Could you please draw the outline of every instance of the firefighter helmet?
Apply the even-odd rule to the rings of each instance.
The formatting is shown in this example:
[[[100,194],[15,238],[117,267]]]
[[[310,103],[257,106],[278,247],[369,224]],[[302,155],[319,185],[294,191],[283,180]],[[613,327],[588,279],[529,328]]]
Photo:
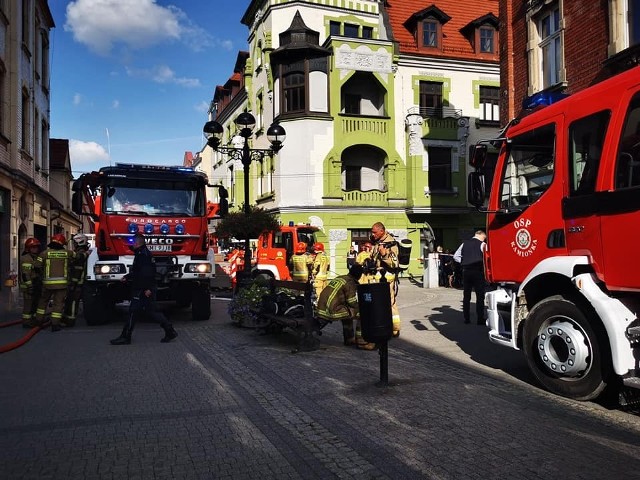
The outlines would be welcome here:
[[[25,249],[29,249],[33,247],[39,247],[41,244],[39,240],[35,238],[28,238],[25,242]]]
[[[319,242],[315,242],[313,246],[313,250],[316,252],[324,252],[324,247],[323,243]]]
[[[65,244],[66,246],[66,237],[61,233],[57,233],[59,234],[54,234],[51,238],[51,242],[54,242],[64,246]]]
[[[307,245],[305,242],[298,242],[296,246],[295,253],[300,254],[298,253],[303,253],[306,251]]]
[[[88,246],[88,239],[86,235],[81,233],[80,233],[73,236],[73,241],[76,246],[80,247],[84,247]]]

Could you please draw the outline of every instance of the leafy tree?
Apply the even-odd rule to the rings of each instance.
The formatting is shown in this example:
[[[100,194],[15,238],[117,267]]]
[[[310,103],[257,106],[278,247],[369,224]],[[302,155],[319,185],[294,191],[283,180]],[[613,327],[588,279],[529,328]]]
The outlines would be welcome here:
[[[250,206],[250,210],[249,214],[244,213],[244,209],[240,211],[231,212],[220,221],[216,228],[216,233],[220,238],[229,237],[233,237],[237,239],[247,239],[256,238],[262,233],[266,231],[277,231],[280,225],[276,215],[261,208],[256,206]]]

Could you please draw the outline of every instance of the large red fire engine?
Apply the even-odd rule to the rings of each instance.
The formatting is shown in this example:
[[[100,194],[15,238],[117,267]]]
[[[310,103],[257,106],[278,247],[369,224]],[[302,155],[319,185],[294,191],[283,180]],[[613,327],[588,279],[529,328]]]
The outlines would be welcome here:
[[[121,279],[130,270],[134,256],[130,249],[135,232],[144,233],[150,250],[154,257],[158,274],[158,300],[175,300],[179,306],[191,306],[193,320],[204,320],[210,318],[210,283],[214,270],[213,250],[209,248],[206,193],[208,182],[206,175],[191,168],[125,164],[117,164],[81,176],[73,183],[73,209],[75,213],[87,215],[94,221],[95,246],[89,254],[83,299],[84,315],[88,324],[105,323],[112,313],[116,303],[128,298],[129,292]]]
[[[487,206],[488,245],[485,254],[486,279],[497,288],[487,293],[489,337],[492,342],[523,350],[529,367],[542,385],[552,392],[579,400],[593,399],[602,393],[606,386],[620,384],[640,388],[640,322],[637,315],[640,304],[640,253],[637,248],[640,237],[640,66],[547,106],[531,108],[531,113],[511,122],[502,137],[491,141],[499,153]],[[469,201],[479,207],[484,204],[484,176],[477,170],[469,175]],[[476,145],[471,166],[483,167],[488,145]]]

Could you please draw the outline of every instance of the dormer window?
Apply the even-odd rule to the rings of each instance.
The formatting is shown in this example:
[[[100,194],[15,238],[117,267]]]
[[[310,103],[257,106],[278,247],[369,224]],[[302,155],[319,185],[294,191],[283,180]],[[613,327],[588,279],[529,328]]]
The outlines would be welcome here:
[[[494,43],[495,31],[492,27],[484,27],[479,29],[479,40],[480,46],[479,51],[482,53],[487,53],[491,54],[495,53]]]
[[[418,48],[437,49],[442,50],[442,28],[451,18],[434,5],[412,15],[404,24],[406,28],[414,34]]]
[[[476,54],[497,55],[498,33],[499,22],[497,18],[492,12],[470,22],[461,29],[461,33],[467,38],[474,48]]]
[[[432,19],[422,21],[422,47],[428,47],[437,48],[439,45],[439,23]]]

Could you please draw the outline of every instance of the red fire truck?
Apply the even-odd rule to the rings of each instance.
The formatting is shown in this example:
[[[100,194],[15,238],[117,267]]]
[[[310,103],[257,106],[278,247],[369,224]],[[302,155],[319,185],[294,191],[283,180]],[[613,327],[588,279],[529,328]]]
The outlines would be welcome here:
[[[282,225],[278,231],[263,233],[258,239],[256,253],[256,264],[252,271],[253,275],[263,274],[267,274],[278,280],[292,280],[289,269],[291,256],[293,255],[295,246],[299,242],[304,242],[311,248],[316,241],[316,237],[317,227],[307,224],[296,224],[290,222],[286,225]]]
[[[640,236],[640,66],[555,102],[543,95],[531,99],[530,112],[511,122],[501,137],[489,142],[500,151],[486,206],[483,168],[487,152],[486,142],[475,146],[470,164],[478,169],[469,175],[469,201],[477,207],[486,208],[488,241],[485,256],[486,277],[495,288],[487,294],[489,337],[492,342],[523,351],[530,369],[544,387],[558,394],[580,400],[588,400],[599,396],[608,385],[640,388],[640,322],[637,317],[640,306],[640,252],[636,249]]]
[[[206,175],[191,168],[125,164],[117,164],[80,176],[73,184],[73,212],[82,215],[87,215],[92,219],[95,235],[95,246],[89,256],[83,298],[84,315],[88,324],[105,323],[112,314],[115,304],[128,298],[128,289],[121,279],[129,270],[133,261],[133,254],[130,248],[133,242],[133,234],[140,232],[145,234],[148,247],[154,256],[158,277],[158,300],[175,300],[180,307],[191,306],[193,320],[204,320],[210,318],[210,283],[214,270],[214,255],[209,246],[206,193],[208,182]]]

